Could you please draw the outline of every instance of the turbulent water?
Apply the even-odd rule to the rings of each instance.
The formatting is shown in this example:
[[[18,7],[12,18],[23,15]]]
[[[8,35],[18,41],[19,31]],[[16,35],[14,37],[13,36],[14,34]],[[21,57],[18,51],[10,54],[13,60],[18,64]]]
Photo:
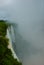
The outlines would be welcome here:
[[[13,41],[13,45],[14,49],[15,50],[17,55],[21,61],[22,61],[23,65],[44,65],[44,0],[8,0],[8,2],[7,2],[4,0],[4,2],[3,2],[0,0],[2,3],[0,3],[0,19],[6,19],[12,22],[12,23],[16,23],[17,24],[17,28],[15,29],[14,33],[12,32],[13,33],[12,36],[13,34],[12,39],[14,42],[14,34],[15,32],[15,44]],[[15,28],[14,26],[13,28]]]

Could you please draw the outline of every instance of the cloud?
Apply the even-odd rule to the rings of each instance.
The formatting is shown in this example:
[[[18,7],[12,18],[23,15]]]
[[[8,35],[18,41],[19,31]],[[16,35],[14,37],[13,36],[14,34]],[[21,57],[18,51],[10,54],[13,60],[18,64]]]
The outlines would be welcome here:
[[[12,0],[0,0],[0,7],[6,6],[12,3],[14,1]]]

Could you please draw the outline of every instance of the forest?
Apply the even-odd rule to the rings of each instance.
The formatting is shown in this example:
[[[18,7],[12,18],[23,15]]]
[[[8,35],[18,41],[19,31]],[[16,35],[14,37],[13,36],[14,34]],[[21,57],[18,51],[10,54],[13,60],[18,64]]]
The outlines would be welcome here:
[[[13,57],[12,54],[11,50],[8,48],[9,40],[10,39],[6,38],[6,36],[8,25],[6,22],[7,21],[1,20],[0,21],[0,65],[22,65],[22,63],[21,62],[17,62],[19,61]]]

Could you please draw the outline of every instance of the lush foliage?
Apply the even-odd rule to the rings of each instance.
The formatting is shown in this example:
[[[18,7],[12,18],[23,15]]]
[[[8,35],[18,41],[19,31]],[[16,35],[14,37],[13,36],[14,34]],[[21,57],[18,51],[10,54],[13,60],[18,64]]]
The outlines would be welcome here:
[[[1,35],[5,36],[6,35],[6,31],[8,26],[5,22],[6,21],[0,20],[0,37]]]
[[[22,65],[22,63],[18,62],[16,58],[15,60],[14,57],[13,58],[12,53],[10,49],[8,49],[8,42],[9,40],[5,37],[7,28],[9,26],[4,22],[6,21],[0,20],[0,65]]]

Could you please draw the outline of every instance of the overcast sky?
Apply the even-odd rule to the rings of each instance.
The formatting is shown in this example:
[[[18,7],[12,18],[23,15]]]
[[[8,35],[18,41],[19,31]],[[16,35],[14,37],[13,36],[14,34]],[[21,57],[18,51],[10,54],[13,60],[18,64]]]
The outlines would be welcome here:
[[[19,32],[23,36],[24,39],[27,40],[28,42],[31,42],[31,46],[32,46],[38,49],[44,49],[44,0],[0,0],[0,19],[7,19],[7,20],[15,21],[18,25]],[[27,44],[27,47],[28,47],[28,44]],[[31,48],[32,48],[32,47]]]
[[[9,17],[12,17],[12,19],[16,17],[18,19],[20,18],[21,19],[22,18],[22,20],[24,20],[23,18],[25,17],[25,18],[28,18],[29,19],[29,14],[30,14],[30,18],[34,19],[35,18],[38,19],[38,16],[40,18],[41,17],[41,19],[43,18],[43,12],[44,10],[43,10],[44,9],[43,6],[44,6],[44,0],[0,0],[0,12],[1,13],[0,16],[2,18],[2,16],[10,18]],[[25,16],[28,16],[28,17],[25,17]],[[34,11],[32,12],[32,10]],[[40,5],[38,6],[38,5]],[[13,14],[15,14],[13,15]],[[2,12],[2,13],[1,12]],[[37,14],[38,13],[38,14]],[[34,15],[33,15],[34,14]],[[24,16],[24,17],[23,16]],[[36,16],[36,17],[35,17]]]

